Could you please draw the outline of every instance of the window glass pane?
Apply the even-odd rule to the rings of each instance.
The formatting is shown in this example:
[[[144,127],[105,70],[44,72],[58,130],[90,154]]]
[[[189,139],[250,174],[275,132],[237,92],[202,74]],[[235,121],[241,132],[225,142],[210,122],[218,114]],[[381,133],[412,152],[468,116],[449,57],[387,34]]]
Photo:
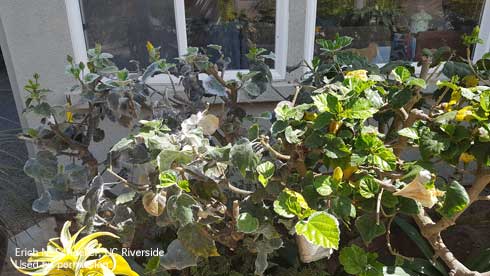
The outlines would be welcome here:
[[[89,48],[93,48],[97,42],[102,44],[103,50],[114,55],[116,64],[122,67],[134,68],[130,64],[129,60],[137,60],[143,65],[149,64],[146,46],[146,42],[150,41],[156,46],[161,46],[161,57],[170,60],[178,56],[177,36],[176,34],[174,4],[174,0],[80,0],[81,7],[84,18],[86,40]]]
[[[250,47],[254,46],[272,51],[274,51],[275,43],[275,34],[276,0],[185,0],[185,1],[188,47],[205,47],[210,44],[215,44],[223,46],[223,50],[225,57],[230,57],[231,61],[227,69],[248,69],[248,63],[245,55],[247,54]]]
[[[419,61],[424,48],[434,49],[439,47],[448,46],[457,51],[458,54],[466,56],[465,48],[461,42],[463,33],[470,33],[475,26],[479,24],[485,0],[318,0],[316,27],[317,37],[334,38],[335,34],[351,36],[355,39],[351,46],[357,50],[353,50],[369,59],[373,63],[384,63],[395,60]]]

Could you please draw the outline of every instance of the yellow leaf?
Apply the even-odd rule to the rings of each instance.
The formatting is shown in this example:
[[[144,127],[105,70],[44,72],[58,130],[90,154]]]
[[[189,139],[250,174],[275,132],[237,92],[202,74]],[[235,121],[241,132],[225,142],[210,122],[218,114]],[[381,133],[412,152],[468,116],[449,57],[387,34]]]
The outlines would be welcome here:
[[[369,80],[368,79],[368,74],[367,76],[368,71],[366,70],[362,70],[356,70],[347,72],[345,78],[351,78],[360,80],[365,81]]]
[[[464,107],[458,111],[455,117],[455,120],[459,122],[466,121],[470,121],[473,117],[473,107],[471,106],[467,106],[465,107]]]
[[[207,114],[199,121],[198,126],[202,128],[205,135],[211,135],[215,133],[215,132],[219,127],[219,118],[216,116],[212,114]]]
[[[303,119],[307,121],[311,121],[315,120],[318,116],[315,112],[305,112],[304,118]]]
[[[451,111],[451,107],[457,104],[460,100],[462,96],[461,91],[457,90],[452,92],[451,97],[449,102],[446,106],[446,111]]]

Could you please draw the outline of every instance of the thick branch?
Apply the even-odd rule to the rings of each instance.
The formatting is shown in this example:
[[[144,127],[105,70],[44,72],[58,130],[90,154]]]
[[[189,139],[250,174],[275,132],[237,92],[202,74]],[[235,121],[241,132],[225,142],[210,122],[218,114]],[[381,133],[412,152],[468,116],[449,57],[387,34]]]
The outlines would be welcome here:
[[[469,206],[474,202],[480,199],[480,195],[485,188],[490,182],[490,171],[482,174],[478,174],[476,180],[468,191],[470,201],[468,205]],[[443,218],[436,223],[427,227],[427,234],[434,236],[445,230],[451,226],[455,224],[456,221],[459,217],[464,211],[457,214],[451,218]]]
[[[441,258],[451,271],[450,270],[450,275],[459,276],[490,276],[490,272],[480,273],[476,271],[472,271],[459,261],[455,257],[451,251],[447,247],[444,243],[440,234],[440,232],[434,235],[428,231],[429,227],[434,224],[431,218],[427,215],[425,213],[423,209],[420,209],[420,213],[414,217],[415,220],[420,230],[422,235],[426,238],[434,250],[435,254]]]
[[[451,270],[451,275],[460,276],[474,275],[483,276],[490,276],[490,272],[482,273],[472,271],[454,257],[454,256],[444,243],[441,236],[441,232],[452,226],[463,212],[457,214],[451,218],[442,218],[436,223],[426,214],[423,208],[420,208],[420,214],[413,216],[422,234],[429,242],[433,248],[437,256],[441,257],[441,258]],[[490,182],[490,172],[486,171],[486,172],[478,174],[476,179],[472,186],[468,191],[470,201],[468,205],[469,206],[474,202],[480,199],[480,194]]]
[[[85,145],[73,140],[68,137],[62,132],[60,130],[56,124],[49,125],[56,136],[57,136],[61,139],[68,144],[71,149],[78,151],[78,155],[84,164],[86,164],[89,170],[90,176],[95,177],[98,172],[98,162],[97,160],[88,149],[88,146]]]

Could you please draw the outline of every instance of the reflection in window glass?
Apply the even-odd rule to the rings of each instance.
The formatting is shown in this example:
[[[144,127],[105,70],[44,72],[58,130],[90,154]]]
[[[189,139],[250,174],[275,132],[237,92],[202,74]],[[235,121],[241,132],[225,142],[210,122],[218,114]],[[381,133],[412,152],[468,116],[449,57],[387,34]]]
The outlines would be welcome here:
[[[225,56],[231,59],[228,69],[248,69],[248,63],[245,55],[247,54],[250,47],[254,46],[272,51],[274,51],[275,43],[275,14],[276,0],[185,0],[188,47],[205,47],[210,44],[215,44],[223,46],[223,51]]]
[[[80,1],[85,27],[85,32],[88,48],[93,48],[97,42],[102,44],[103,50],[114,55],[114,61],[121,67],[126,67],[134,69],[130,64],[129,60],[137,60],[143,65],[149,65],[148,56],[146,48],[146,42],[150,41],[156,46],[161,46],[161,57],[170,60],[178,56],[177,36],[176,34],[174,4],[174,0],[82,0]]]
[[[316,28],[317,37],[334,38],[335,34],[351,36],[355,39],[352,45],[355,52],[365,57],[370,61],[376,63],[384,63],[397,60],[419,61],[424,48],[434,49],[439,47],[448,46],[455,50],[461,55],[466,55],[465,48],[461,43],[463,34],[470,33],[475,26],[479,24],[485,0],[318,0]]]

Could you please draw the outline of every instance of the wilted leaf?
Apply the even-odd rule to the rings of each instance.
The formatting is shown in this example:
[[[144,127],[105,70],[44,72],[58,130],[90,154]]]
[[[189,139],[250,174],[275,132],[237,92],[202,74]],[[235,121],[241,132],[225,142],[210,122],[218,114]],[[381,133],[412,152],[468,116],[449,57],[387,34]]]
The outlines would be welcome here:
[[[191,196],[187,194],[183,193],[179,195],[174,195],[169,198],[167,204],[167,213],[174,221],[178,221],[181,226],[185,225],[194,221],[194,216],[192,208],[199,206],[196,200]]]
[[[153,216],[160,216],[163,212],[166,206],[166,195],[163,191],[161,192],[156,194],[153,192],[148,192],[143,196],[142,201],[144,208],[147,212],[149,214]]]
[[[165,255],[160,257],[160,265],[164,268],[168,270],[182,270],[188,267],[197,266],[197,261],[198,257],[192,254],[189,250],[185,248],[180,240],[176,239],[171,242],[168,247]]]
[[[236,143],[230,150],[230,158],[233,165],[238,168],[242,175],[245,175],[247,170],[250,169],[255,168],[258,162],[258,157],[255,153],[250,142],[246,139],[243,138]]]
[[[212,256],[219,256],[214,240],[210,236],[206,230],[205,226],[195,223],[189,223],[182,227],[180,227],[177,234],[179,239],[186,249],[190,251],[194,255],[205,258]]]

